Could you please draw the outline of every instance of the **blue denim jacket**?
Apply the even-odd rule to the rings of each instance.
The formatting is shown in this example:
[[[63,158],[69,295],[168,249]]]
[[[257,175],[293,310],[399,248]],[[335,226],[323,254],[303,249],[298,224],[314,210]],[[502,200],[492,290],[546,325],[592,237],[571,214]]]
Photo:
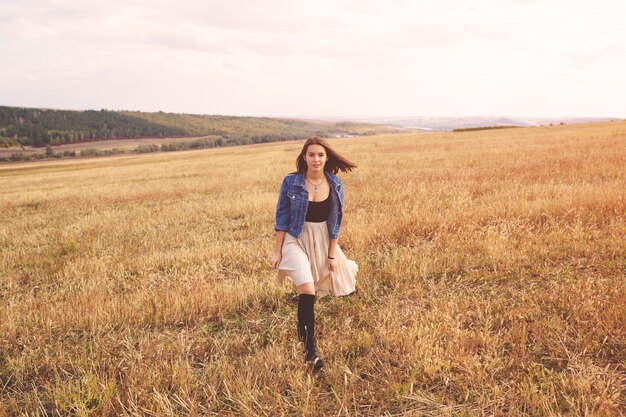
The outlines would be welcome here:
[[[304,183],[304,173],[298,174],[288,174],[284,179],[281,186],[276,211],[276,222],[274,228],[275,231],[285,231],[295,237],[299,237],[303,229],[309,202],[309,194]],[[324,171],[330,186],[330,207],[327,222],[327,226],[330,239],[337,240],[342,220],[342,209],[344,205],[344,192],[341,180],[330,172]]]

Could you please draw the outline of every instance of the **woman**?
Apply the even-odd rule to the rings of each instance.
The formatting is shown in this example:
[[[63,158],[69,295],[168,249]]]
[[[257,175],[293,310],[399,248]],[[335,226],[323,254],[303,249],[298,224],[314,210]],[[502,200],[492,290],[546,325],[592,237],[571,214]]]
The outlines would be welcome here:
[[[271,267],[278,270],[277,282],[281,286],[288,275],[299,291],[297,333],[305,348],[305,363],[312,365],[314,372],[325,366],[317,351],[314,327],[314,306],[316,295],[321,298],[329,294],[337,296],[347,295],[354,292],[358,267],[354,261],[347,259],[337,243],[338,236],[342,220],[344,201],[344,192],[342,182],[335,174],[339,171],[347,172],[357,167],[331,148],[326,140],[314,136],[306,141],[296,161],[297,171],[286,176],[282,183],[277,204],[275,229],[276,233],[275,251],[270,261]]]

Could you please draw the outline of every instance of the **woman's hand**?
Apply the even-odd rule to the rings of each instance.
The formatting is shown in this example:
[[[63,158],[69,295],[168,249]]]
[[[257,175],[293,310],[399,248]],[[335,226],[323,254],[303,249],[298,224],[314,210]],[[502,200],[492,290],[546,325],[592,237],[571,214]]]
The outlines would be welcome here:
[[[336,258],[334,259],[327,258],[326,261],[326,266],[329,271],[334,272],[336,271],[337,265],[337,260]]]
[[[282,253],[280,252],[274,252],[274,253],[270,261],[270,265],[273,269],[277,269],[279,264],[280,264],[282,257]]]

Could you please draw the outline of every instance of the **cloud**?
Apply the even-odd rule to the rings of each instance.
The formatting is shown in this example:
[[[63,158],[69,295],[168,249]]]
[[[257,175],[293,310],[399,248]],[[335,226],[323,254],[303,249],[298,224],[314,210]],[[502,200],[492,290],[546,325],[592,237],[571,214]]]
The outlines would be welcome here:
[[[8,64],[0,68],[1,104],[43,105],[74,108],[92,102],[97,107],[184,109],[197,112],[224,111],[234,114],[350,114],[385,114],[472,113],[502,109],[520,114],[537,108],[536,97],[531,100],[526,92],[552,91],[565,98],[574,88],[579,95],[576,103],[551,97],[548,101],[555,111],[570,108],[566,113],[589,114],[624,105],[624,100],[614,92],[626,87],[621,74],[626,71],[626,31],[620,17],[626,14],[626,5],[616,0],[598,1],[592,6],[583,1],[506,1],[496,3],[478,0],[411,1],[407,0],[355,0],[306,2],[299,0],[236,0],[224,1],[114,0],[104,3],[69,0],[0,0],[0,52]],[[612,79],[612,91],[599,78]],[[604,96],[603,105],[597,104],[599,94]]]

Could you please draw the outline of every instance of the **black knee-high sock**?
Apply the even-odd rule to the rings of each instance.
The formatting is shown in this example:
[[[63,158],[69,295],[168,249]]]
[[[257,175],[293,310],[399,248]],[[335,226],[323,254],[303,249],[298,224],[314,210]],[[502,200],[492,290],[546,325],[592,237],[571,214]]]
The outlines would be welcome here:
[[[298,334],[305,347],[307,353],[314,353],[316,349],[315,334],[314,312],[315,294],[299,294],[298,311]]]

